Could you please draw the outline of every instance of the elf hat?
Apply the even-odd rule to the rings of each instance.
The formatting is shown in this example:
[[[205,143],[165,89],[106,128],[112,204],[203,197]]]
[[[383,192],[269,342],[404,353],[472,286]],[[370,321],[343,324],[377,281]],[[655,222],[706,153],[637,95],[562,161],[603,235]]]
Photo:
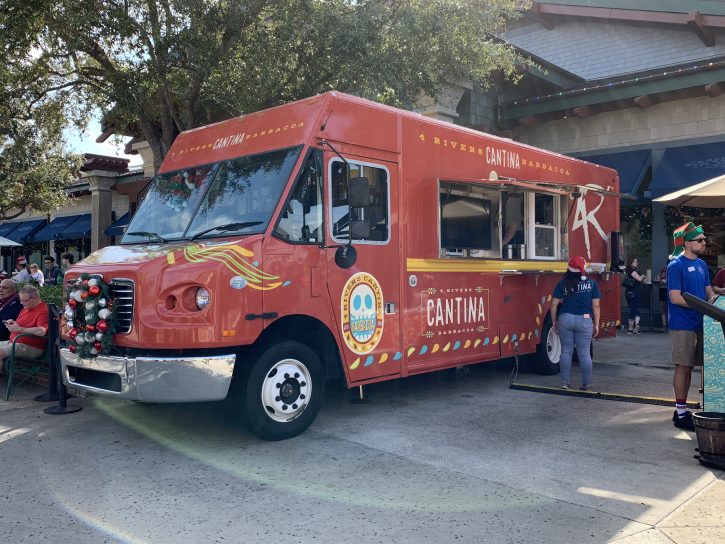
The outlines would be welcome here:
[[[585,270],[586,266],[586,261],[583,257],[577,256],[573,256],[568,262],[568,270],[571,272],[579,272],[581,275],[581,280],[586,280],[586,274]]]
[[[669,259],[673,259],[679,256],[684,250],[684,242],[693,240],[699,236],[704,235],[704,231],[702,225],[698,226],[691,222],[689,222],[677,228],[673,233],[673,237],[674,249],[672,254]]]

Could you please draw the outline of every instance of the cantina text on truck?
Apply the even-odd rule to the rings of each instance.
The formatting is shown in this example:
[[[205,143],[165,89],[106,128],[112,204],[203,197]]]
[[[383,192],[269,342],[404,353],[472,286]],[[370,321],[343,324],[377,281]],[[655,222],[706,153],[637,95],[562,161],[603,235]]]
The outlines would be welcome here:
[[[618,177],[613,170],[336,92],[330,93],[182,133],[175,141],[118,246],[102,248],[78,264],[65,277],[71,294],[78,278],[95,278],[110,287],[114,329],[111,347],[88,357],[62,348],[62,370],[65,383],[91,392],[144,402],[213,401],[232,395],[238,418],[255,434],[270,440],[293,437],[310,426],[321,406],[326,378],[339,378],[349,387],[517,355],[531,355],[542,372],[558,372],[559,345],[549,315],[552,290],[572,254],[584,256],[602,292],[600,337],[614,336],[619,322],[619,280],[611,271],[620,263]]]

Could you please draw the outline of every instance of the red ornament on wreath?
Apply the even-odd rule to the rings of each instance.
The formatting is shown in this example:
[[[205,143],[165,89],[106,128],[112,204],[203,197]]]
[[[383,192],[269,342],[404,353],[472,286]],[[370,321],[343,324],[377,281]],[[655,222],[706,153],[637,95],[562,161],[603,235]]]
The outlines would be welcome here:
[[[72,308],[76,308],[77,304],[78,304],[76,300],[72,298],[71,297],[68,301],[69,306]]]
[[[108,322],[104,320],[100,320],[96,325],[96,329],[101,332],[107,332],[109,328],[109,326]]]
[[[86,330],[89,332],[95,332],[96,328],[97,327],[93,324],[87,324],[86,326]]]
[[[70,344],[68,348],[71,353],[76,353],[77,349],[77,346],[74,344]]]
[[[81,297],[84,301],[89,295],[90,294],[86,291],[82,291],[81,293]]]
[[[99,295],[101,291],[100,287],[96,285],[94,285],[90,287],[89,290],[90,295],[95,296]]]
[[[75,339],[78,333],[78,330],[75,328],[71,328],[68,333],[68,335],[71,339]]]
[[[99,354],[102,351],[103,347],[102,343],[98,341],[97,341],[95,342],[94,342],[93,346]]]

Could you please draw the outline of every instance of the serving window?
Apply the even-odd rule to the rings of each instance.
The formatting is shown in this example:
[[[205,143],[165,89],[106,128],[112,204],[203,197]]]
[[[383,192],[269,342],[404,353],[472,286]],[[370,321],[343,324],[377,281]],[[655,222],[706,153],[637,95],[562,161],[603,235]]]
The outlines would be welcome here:
[[[500,240],[498,232],[500,199],[499,193],[471,184],[447,182],[441,182],[439,193],[440,227],[440,250],[442,256],[454,256],[480,258],[484,257],[495,258],[500,257]]]
[[[535,192],[508,185],[494,189],[472,183],[441,181],[439,187],[440,229],[440,255],[452,257],[491,258],[511,260],[527,259],[550,260],[566,258],[566,235],[562,231],[562,222],[566,215],[566,202],[559,195],[546,192]]]

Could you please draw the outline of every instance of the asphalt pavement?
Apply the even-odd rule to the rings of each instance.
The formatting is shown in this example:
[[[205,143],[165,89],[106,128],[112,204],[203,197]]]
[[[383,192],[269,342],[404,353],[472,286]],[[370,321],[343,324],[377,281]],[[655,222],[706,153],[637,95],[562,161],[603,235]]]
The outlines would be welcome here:
[[[0,402],[0,449],[4,484],[0,496],[0,541],[9,542],[71,541],[78,544],[103,542],[386,543],[545,543],[616,542],[624,544],[725,543],[725,474],[703,467],[694,458],[695,436],[671,426],[672,407],[555,395],[510,389],[511,361],[469,367],[464,372],[446,371],[366,387],[369,404],[352,404],[347,391],[330,388],[320,416],[308,431],[295,439],[274,443],[262,442],[237,426],[226,403],[146,405],[97,397],[72,400],[84,409],[78,413],[51,417],[31,398],[41,390],[24,384],[9,402]],[[599,342],[595,346],[594,386],[600,391],[672,397],[667,334],[644,334]],[[518,382],[545,385],[558,385],[558,379],[521,372]],[[580,369],[572,369],[575,384]]]

